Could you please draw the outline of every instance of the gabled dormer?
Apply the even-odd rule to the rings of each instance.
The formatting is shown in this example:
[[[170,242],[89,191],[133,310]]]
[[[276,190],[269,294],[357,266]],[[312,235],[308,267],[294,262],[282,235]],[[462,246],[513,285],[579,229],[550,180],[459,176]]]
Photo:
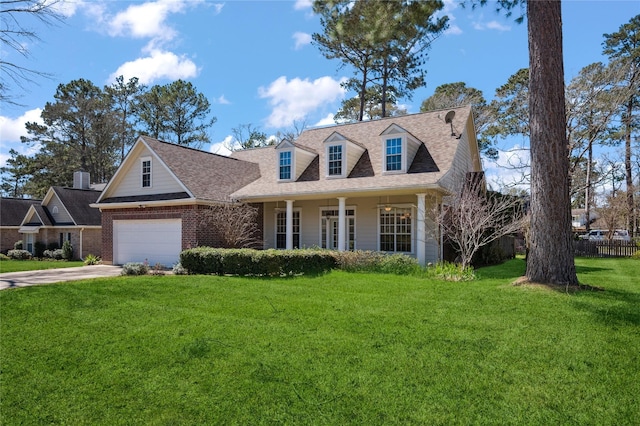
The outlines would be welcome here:
[[[317,156],[318,154],[308,149],[303,148],[288,140],[284,139],[275,147],[277,155],[277,176],[279,182],[295,182],[302,174]]]
[[[365,148],[353,141],[334,131],[323,143],[324,147],[325,168],[324,173],[327,178],[344,178],[348,176],[364,152]]]
[[[420,146],[421,142],[400,126],[394,124],[390,126],[380,135],[382,147],[382,168],[383,174],[407,173]]]

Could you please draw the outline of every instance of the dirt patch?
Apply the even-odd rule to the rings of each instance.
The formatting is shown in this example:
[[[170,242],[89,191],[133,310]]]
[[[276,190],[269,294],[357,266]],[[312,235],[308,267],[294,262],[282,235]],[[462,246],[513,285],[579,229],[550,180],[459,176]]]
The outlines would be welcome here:
[[[547,290],[563,292],[570,293],[574,293],[582,291],[604,291],[604,288],[593,286],[586,284],[569,285],[561,284],[540,283],[531,281],[525,276],[522,276],[515,280],[511,285],[524,287],[529,288],[535,288]]]

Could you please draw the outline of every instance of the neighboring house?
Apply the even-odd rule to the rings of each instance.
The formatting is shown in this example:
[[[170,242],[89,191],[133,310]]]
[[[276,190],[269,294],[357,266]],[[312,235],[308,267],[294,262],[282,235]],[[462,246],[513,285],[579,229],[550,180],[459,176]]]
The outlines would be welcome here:
[[[480,159],[470,106],[459,108],[307,130],[294,141],[282,141],[279,145],[234,152],[227,157],[162,142],[144,136],[139,138],[94,206],[102,211],[103,239],[103,261],[120,264],[132,261],[168,264],[177,263],[181,249],[204,245],[216,246],[215,223],[203,219],[204,211],[212,204],[240,201],[259,206],[261,230],[265,248],[321,247],[339,250],[359,249],[411,254],[423,264],[442,259],[441,237],[427,219],[428,214],[442,202],[442,197],[461,188],[469,174],[482,172]]]
[[[591,220],[587,221],[587,216],[586,209],[571,209],[572,221],[572,227],[574,232],[585,232],[586,230],[587,223],[591,224],[595,222],[598,218],[598,214],[592,208],[589,215],[591,218]]]
[[[32,202],[24,213],[17,212],[10,220],[19,223],[17,231],[17,240],[22,240],[24,249],[36,255],[36,243],[41,243],[44,248],[55,247],[61,248],[64,241],[70,241],[74,251],[74,257],[83,258],[89,253],[100,257],[102,245],[101,219],[100,212],[89,206],[97,201],[101,191],[91,188],[89,184],[89,174],[84,172],[75,172],[74,177],[74,188],[54,186],[49,189],[42,201]],[[5,210],[3,205],[2,211],[4,223]],[[3,234],[3,251],[5,238]],[[1,203],[6,203],[4,198]]]
[[[26,213],[32,205],[39,205],[42,201],[35,199],[5,198],[3,197],[0,201],[0,252],[6,254],[8,250],[14,249],[14,244],[23,239],[23,235],[19,231]]]

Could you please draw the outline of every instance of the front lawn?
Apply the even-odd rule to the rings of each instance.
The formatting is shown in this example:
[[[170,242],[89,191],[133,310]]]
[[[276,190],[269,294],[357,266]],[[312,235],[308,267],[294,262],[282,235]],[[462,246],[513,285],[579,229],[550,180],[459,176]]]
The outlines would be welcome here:
[[[577,259],[580,281],[606,290],[570,294],[538,287],[515,287],[509,284],[524,271],[524,261],[516,259],[500,266],[481,269],[479,281],[456,283],[390,275],[333,273],[315,278],[263,279],[199,276],[157,276],[121,277],[0,291],[1,319],[0,323],[1,363],[0,410],[3,424],[63,424],[86,425],[153,424],[447,424],[637,424],[640,412],[640,262],[628,259]]]
[[[49,260],[21,260],[5,259],[0,261],[0,273],[16,272],[51,269],[83,266],[83,261],[71,261]]]

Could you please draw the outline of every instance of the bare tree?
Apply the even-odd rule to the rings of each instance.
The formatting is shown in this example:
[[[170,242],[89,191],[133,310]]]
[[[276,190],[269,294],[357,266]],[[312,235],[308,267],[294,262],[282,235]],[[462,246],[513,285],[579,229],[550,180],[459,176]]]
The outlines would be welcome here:
[[[442,208],[436,206],[431,212],[429,220],[439,228],[444,238],[451,242],[458,251],[461,263],[464,267],[470,266],[474,255],[480,248],[504,236],[523,230],[524,222],[523,198],[511,195],[505,195],[494,192],[485,193],[484,179],[471,179],[460,189],[451,195],[444,198]]]
[[[12,84],[17,86],[22,90],[26,90],[26,86],[33,84],[35,77],[51,77],[47,72],[36,70],[9,60],[5,50],[13,51],[19,54],[24,58],[29,58],[29,51],[25,46],[30,42],[41,40],[34,30],[27,27],[28,18],[32,18],[47,25],[51,25],[63,21],[63,15],[58,12],[59,0],[0,0],[0,43],[3,53],[0,57],[0,102],[17,105],[16,95],[12,95],[10,87]]]
[[[237,204],[226,203],[212,206],[205,212],[203,222],[208,226],[213,226],[217,235],[220,239],[222,248],[258,248],[262,247],[262,242],[260,238],[261,233],[258,224],[259,209],[254,206],[246,204]]]

